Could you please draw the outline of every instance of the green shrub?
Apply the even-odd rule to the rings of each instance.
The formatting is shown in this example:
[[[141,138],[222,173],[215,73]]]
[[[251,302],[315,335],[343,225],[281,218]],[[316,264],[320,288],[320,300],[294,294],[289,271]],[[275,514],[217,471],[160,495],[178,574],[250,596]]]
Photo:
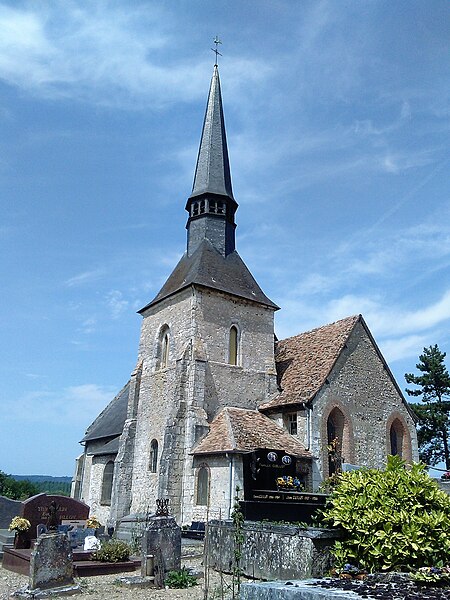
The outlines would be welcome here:
[[[125,542],[121,540],[112,540],[103,543],[100,549],[96,551],[92,554],[92,560],[95,560],[103,562],[119,562],[128,561],[130,554],[130,546]]]
[[[342,567],[345,563],[355,563],[371,571],[384,570],[411,570],[426,566],[442,566],[450,562],[450,497],[426,474],[424,465],[416,464],[408,468],[399,457],[390,456],[385,470],[370,469],[348,472],[339,476],[337,486],[334,490],[324,511],[324,518],[330,525],[342,528],[345,532],[343,540],[336,543],[333,551],[338,567]]]
[[[179,589],[191,587],[197,585],[197,581],[195,577],[189,573],[188,569],[183,567],[178,571],[171,571],[167,574],[165,582],[169,588],[174,588]]]

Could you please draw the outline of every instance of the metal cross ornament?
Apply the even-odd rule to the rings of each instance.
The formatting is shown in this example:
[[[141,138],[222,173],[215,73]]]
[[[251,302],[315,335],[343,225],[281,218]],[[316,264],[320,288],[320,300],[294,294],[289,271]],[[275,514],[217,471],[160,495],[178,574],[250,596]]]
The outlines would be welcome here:
[[[218,56],[222,56],[222,55],[218,50],[218,45],[222,43],[218,37],[217,35],[212,42],[215,44],[215,49],[210,49],[214,52],[216,56],[215,61],[215,66],[218,66]]]

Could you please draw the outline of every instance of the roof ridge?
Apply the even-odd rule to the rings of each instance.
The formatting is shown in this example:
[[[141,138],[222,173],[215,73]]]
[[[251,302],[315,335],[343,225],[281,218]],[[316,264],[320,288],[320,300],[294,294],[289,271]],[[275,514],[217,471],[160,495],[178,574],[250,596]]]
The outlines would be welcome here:
[[[278,344],[285,341],[297,338],[315,332],[329,328],[345,321],[353,320],[355,323],[362,318],[362,314],[354,314],[335,321],[327,324],[322,325],[306,331],[297,334],[277,341]]]
[[[231,443],[231,448],[233,451],[236,447],[236,441],[235,437],[229,409],[235,407],[225,407],[224,410],[226,418],[226,423]]]

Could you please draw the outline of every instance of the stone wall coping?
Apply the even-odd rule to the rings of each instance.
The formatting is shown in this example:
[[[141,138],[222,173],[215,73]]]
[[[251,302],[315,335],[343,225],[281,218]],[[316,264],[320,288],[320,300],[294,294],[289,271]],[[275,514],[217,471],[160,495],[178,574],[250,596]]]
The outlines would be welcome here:
[[[312,539],[332,539],[341,538],[343,534],[342,530],[331,528],[309,527],[303,527],[292,524],[277,524],[268,522],[252,521],[245,521],[243,525],[244,530],[251,531],[262,531],[285,534],[286,535],[298,535],[302,537],[306,537]],[[234,528],[233,520],[210,520],[207,526],[227,528]]]

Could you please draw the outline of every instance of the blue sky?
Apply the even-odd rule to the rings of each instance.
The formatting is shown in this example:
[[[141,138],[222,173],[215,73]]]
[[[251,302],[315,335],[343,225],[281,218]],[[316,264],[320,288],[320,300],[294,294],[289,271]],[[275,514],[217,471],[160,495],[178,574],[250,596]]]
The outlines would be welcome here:
[[[141,317],[135,312],[153,298],[185,249],[185,202],[190,193],[213,61],[212,40],[216,34],[222,39],[220,69],[237,216],[237,248],[266,294],[282,308],[276,315],[276,333],[281,339],[352,314],[362,313],[402,388],[423,347],[436,343],[450,354],[450,208],[448,185],[449,2],[445,1],[220,1],[0,1],[0,241],[2,285],[0,323],[2,346],[1,374],[0,469],[8,473],[70,475],[85,428],[127,380],[136,362]]]

